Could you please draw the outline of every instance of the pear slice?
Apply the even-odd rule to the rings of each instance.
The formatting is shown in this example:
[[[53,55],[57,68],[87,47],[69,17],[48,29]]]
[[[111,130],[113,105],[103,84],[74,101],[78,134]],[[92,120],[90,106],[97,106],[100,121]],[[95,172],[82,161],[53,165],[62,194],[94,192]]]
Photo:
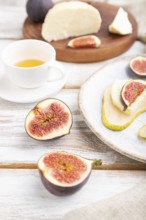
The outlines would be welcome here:
[[[146,125],[143,125],[140,129],[139,127],[138,133],[139,137],[144,138],[146,138]]]
[[[124,111],[124,107],[122,102],[121,99],[121,91],[125,83],[129,81],[130,80],[117,80],[112,84],[111,91],[111,98],[113,103],[120,111]],[[129,113],[126,109],[125,113],[129,114]]]
[[[132,115],[128,115],[124,113],[124,112],[120,110],[114,105],[113,104],[111,97],[111,93],[112,85],[111,85],[107,87],[104,93],[102,107],[102,121],[103,123],[108,129],[116,131],[120,131],[128,127],[135,119],[141,113],[146,111],[146,99],[142,100],[144,101],[140,103],[135,110]],[[117,91],[117,92],[121,91],[121,87],[119,87]]]
[[[132,82],[140,83],[141,84],[145,86],[146,84],[146,82],[143,80],[116,80],[113,84],[111,90],[111,98],[114,105],[121,111],[123,111],[123,113],[131,115],[135,114],[135,113],[137,110],[138,106],[142,103],[145,98],[146,100],[146,89],[143,90],[140,95],[136,97],[135,101],[129,105],[125,106],[127,105],[121,100],[123,100],[122,93],[124,87]]]
[[[128,18],[128,14],[123,8],[119,8],[119,9],[113,21],[109,27],[109,32],[116,34],[123,35],[131,34],[132,32],[132,26]]]

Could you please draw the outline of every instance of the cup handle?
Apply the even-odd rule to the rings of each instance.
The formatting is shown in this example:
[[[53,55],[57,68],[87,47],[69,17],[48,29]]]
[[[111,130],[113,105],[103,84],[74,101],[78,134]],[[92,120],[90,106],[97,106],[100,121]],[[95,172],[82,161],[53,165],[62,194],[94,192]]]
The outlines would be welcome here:
[[[67,77],[64,71],[64,70],[63,66],[59,63],[55,62],[55,63],[49,66],[48,69],[49,71],[48,78],[47,82],[50,83],[58,82],[62,81],[66,81]],[[53,70],[56,69],[56,71],[52,73],[50,73],[52,69]]]

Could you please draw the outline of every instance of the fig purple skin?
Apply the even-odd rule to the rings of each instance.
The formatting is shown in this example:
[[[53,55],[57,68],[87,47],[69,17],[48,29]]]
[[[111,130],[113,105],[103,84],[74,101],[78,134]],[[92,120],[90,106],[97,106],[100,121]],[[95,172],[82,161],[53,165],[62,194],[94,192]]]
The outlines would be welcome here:
[[[96,162],[92,161],[76,155],[65,152],[54,152],[43,155],[38,162],[38,168],[42,182],[46,189],[51,193],[58,196],[65,196],[70,195],[76,192],[82,188],[89,178],[93,165],[97,164],[96,165],[96,167],[101,165],[101,160],[96,160]]]
[[[29,18],[34,22],[43,22],[46,15],[50,8],[51,9],[53,7],[53,3],[52,0],[28,0],[26,4],[26,10]]]
[[[42,172],[42,171],[39,170],[40,176],[43,184],[48,191],[53,194],[57,196],[66,196],[71,195],[75,193],[82,188],[89,178],[91,173],[90,171],[90,173],[84,181],[79,184],[75,186],[69,187],[65,187],[57,186],[48,181],[44,176]]]

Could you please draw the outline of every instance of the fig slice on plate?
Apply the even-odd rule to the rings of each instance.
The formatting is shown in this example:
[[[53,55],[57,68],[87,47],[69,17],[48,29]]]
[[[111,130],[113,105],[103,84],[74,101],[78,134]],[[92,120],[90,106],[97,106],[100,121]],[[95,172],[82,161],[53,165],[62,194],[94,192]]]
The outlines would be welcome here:
[[[130,67],[132,71],[136,74],[140,76],[146,76],[146,57],[139,56],[134,58],[130,61]]]
[[[72,116],[71,112],[69,108],[65,103],[60,100],[52,98],[48,99],[46,99],[38,103],[28,114],[25,121],[25,129],[29,136],[37,140],[49,140],[55,138],[60,137],[69,133],[72,125]]]
[[[126,111],[126,108],[130,106],[131,104],[135,102],[138,97],[143,93],[146,88],[146,83],[145,85],[144,81],[136,80],[131,80],[126,83],[125,84],[122,89],[121,93],[121,97],[123,104],[125,108]]]
[[[72,194],[79,190],[87,181],[91,173],[91,172],[93,165],[97,167],[101,165],[101,160],[89,160],[77,155],[65,152],[51,152],[44,155],[39,159],[38,163],[38,167],[41,179],[43,184],[47,190],[53,194],[60,196],[63,196]]]
[[[100,46],[101,42],[99,38],[97,36],[93,35],[89,35],[85,36],[79,37],[73,39],[69,41],[67,46],[73,48],[96,48]]]

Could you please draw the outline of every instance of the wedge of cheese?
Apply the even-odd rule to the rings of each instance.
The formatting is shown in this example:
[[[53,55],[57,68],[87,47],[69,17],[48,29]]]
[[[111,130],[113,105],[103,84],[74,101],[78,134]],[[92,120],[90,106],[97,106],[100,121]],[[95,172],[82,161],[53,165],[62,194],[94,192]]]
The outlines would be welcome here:
[[[109,32],[121,35],[125,35],[133,33],[132,32],[132,25],[129,20],[128,18],[128,14],[123,8],[119,8],[119,9],[113,21],[109,27]]]
[[[100,14],[98,10],[92,6],[88,4],[83,2],[72,1],[70,2],[65,2],[57,4],[50,10],[49,11],[46,16],[44,22],[42,26],[42,36],[46,41],[50,42],[54,40],[55,41],[69,38],[70,37],[79,36],[88,34],[97,33],[100,28],[101,24],[101,18]]]

